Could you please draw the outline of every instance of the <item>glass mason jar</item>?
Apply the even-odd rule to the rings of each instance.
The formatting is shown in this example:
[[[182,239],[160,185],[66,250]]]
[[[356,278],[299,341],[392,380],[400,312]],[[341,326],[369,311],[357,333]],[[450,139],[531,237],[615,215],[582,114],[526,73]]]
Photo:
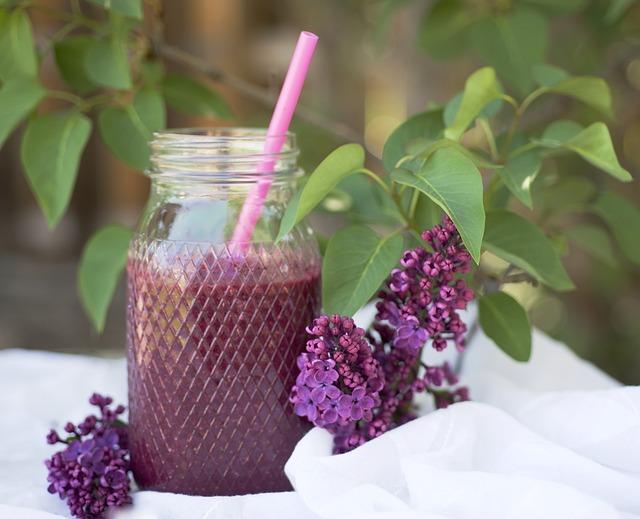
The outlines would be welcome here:
[[[310,426],[294,414],[287,397],[296,379],[296,359],[307,341],[305,329],[319,312],[319,283],[321,264],[317,244],[309,226],[303,222],[277,243],[273,243],[286,205],[294,191],[296,178],[302,173],[296,163],[298,152],[293,133],[280,137],[284,142],[280,153],[265,155],[266,131],[255,129],[172,130],[156,134],[152,143],[150,198],[130,247],[128,266],[128,313],[127,320],[131,469],[140,488],[197,495],[227,495],[290,490],[283,468],[295,445]],[[245,200],[265,178],[265,159],[273,169],[267,176],[271,184],[249,243],[232,244],[231,238]]]

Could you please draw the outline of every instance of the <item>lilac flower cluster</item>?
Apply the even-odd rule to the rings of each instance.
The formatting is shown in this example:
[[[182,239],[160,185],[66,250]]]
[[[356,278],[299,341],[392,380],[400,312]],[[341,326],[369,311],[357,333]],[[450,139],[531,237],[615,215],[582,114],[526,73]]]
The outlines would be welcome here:
[[[469,399],[468,388],[450,389],[459,382],[449,363],[433,366],[423,364],[421,357],[423,346],[428,345],[441,352],[452,341],[460,352],[465,348],[466,326],[458,314],[475,295],[460,275],[469,273],[471,259],[452,221],[445,216],[444,224],[424,232],[422,236],[432,250],[421,247],[406,251],[400,261],[401,269],[392,270],[386,289],[379,294],[378,313],[372,327],[366,334],[348,318],[337,315],[319,317],[307,331],[316,337],[307,343],[306,350],[298,359],[299,375],[290,397],[297,415],[308,418],[314,425],[326,428],[334,435],[334,453],[346,452],[415,417],[411,409],[414,394],[426,391],[432,395],[438,408]]]
[[[459,380],[447,362],[439,366],[427,366],[421,360],[422,346],[430,344],[436,351],[443,351],[451,341],[460,352],[464,351],[467,327],[457,312],[464,309],[475,295],[460,275],[469,273],[471,259],[454,224],[449,217],[445,216],[444,223],[421,233],[431,250],[421,247],[406,251],[400,261],[402,268],[393,270],[387,284],[388,289],[379,294],[378,313],[373,328],[375,333],[371,338],[390,384],[388,390],[396,393],[386,398],[397,422],[411,418],[407,412],[414,393],[426,391],[433,395],[437,407],[442,408],[456,402],[468,400],[470,395],[466,386],[452,390],[441,387],[445,384],[453,387]]]
[[[432,229],[423,232],[422,237],[431,247],[432,253],[421,246],[405,252],[400,262],[402,269],[394,269],[387,284],[389,290],[382,291],[379,295],[382,301],[377,304],[378,313],[377,320],[386,321],[397,330],[392,345],[415,355],[428,339],[436,350],[441,351],[445,349],[449,341],[453,341],[458,350],[463,351],[465,344],[466,325],[460,318],[457,310],[465,309],[468,302],[473,299],[473,291],[467,287],[466,280],[457,276],[470,272],[471,256],[465,248],[454,224],[449,218],[445,217],[443,226],[436,225]]]
[[[57,493],[61,499],[65,499],[72,515],[82,519],[102,519],[108,509],[131,504],[129,472],[128,437],[126,424],[118,418],[126,410],[121,404],[113,410],[108,407],[114,402],[111,398],[93,394],[88,401],[100,409],[100,418],[92,414],[77,426],[70,422],[65,425],[64,431],[70,435],[63,440],[53,428],[47,436],[47,443],[52,444],[61,443],[66,445],[65,449],[56,453],[49,459],[45,461],[49,474],[47,479],[50,483],[48,491],[53,494]]]
[[[306,331],[315,337],[307,342],[306,351],[298,357],[298,366],[300,371],[290,398],[296,414],[305,417],[315,425],[327,429],[340,441],[336,441],[336,452],[345,451],[347,445],[356,440],[351,438],[354,425],[362,422],[369,423],[374,420],[373,410],[381,405],[379,392],[384,386],[384,374],[373,354],[371,347],[364,338],[365,330],[356,326],[351,318],[333,315],[318,317]]]

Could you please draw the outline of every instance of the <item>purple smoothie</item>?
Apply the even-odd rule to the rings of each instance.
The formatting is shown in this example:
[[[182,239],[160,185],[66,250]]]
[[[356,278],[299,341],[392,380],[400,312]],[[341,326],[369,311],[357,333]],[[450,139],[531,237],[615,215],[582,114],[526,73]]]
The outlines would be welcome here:
[[[304,348],[307,338],[305,330],[319,311],[319,265],[263,259],[257,254],[240,262],[208,254],[199,258],[180,257],[181,268],[157,268],[157,261],[134,259],[128,263],[129,315],[128,334],[131,458],[135,478],[140,488],[196,495],[228,495],[291,490],[283,468],[297,442],[310,426],[295,415],[288,401],[289,392],[296,379],[296,357]]]

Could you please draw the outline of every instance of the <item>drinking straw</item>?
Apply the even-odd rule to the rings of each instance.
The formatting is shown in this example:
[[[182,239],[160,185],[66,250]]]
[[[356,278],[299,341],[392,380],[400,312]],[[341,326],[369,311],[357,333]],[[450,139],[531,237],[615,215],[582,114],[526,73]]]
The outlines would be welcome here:
[[[266,140],[262,154],[273,157],[260,163],[257,169],[259,173],[266,174],[251,190],[244,203],[230,242],[231,246],[240,246],[242,250],[246,251],[256,224],[260,216],[264,202],[273,178],[267,175],[273,172],[275,161],[274,155],[279,153],[286,139],[286,135],[298,100],[318,38],[315,34],[303,31],[300,35],[268,128]]]

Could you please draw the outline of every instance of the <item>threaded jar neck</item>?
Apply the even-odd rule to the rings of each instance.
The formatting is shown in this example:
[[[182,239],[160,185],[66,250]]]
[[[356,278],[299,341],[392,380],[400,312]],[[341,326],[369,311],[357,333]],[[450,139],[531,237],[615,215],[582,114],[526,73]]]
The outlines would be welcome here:
[[[152,151],[151,166],[145,173],[152,179],[164,182],[231,183],[235,184],[254,183],[266,177],[270,178],[272,182],[289,181],[302,173],[297,166],[297,157],[299,153],[294,134],[290,132],[284,135],[267,136],[267,130],[258,128],[188,128],[156,132],[150,146]],[[279,147],[280,151],[273,153],[268,152]]]

